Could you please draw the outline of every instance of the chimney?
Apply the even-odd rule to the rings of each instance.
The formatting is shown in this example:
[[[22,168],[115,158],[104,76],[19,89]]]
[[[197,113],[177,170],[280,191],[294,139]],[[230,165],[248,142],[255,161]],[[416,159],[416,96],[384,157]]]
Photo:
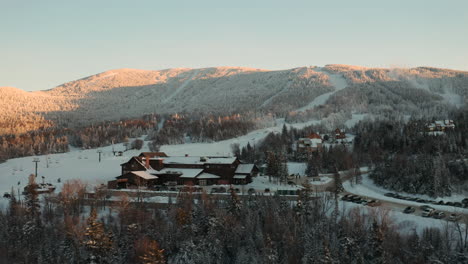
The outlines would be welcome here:
[[[189,155],[190,154],[185,154],[185,157],[188,157]]]
[[[148,169],[150,168],[150,161],[149,156],[145,156],[145,168]]]

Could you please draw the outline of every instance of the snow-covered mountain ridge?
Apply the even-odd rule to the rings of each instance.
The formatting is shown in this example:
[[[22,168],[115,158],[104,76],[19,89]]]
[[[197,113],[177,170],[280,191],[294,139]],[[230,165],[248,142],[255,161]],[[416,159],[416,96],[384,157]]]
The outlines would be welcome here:
[[[309,112],[304,118],[313,113],[321,111],[320,116],[338,112],[355,113],[378,112],[383,108],[392,108],[400,99],[404,105],[398,105],[408,112],[420,110],[429,104],[453,106],[460,106],[465,104],[468,93],[468,72],[424,67],[401,69],[369,68],[345,65],[328,65],[324,67],[303,67],[276,71],[236,67],[220,67],[196,69],[180,68],[155,71],[147,70],[124,69],[112,70],[67,83],[45,91],[29,92],[9,87],[0,87],[0,123],[18,122],[31,123],[35,120],[43,118],[57,122],[73,124],[81,124],[141,116],[148,113],[173,113],[177,112],[216,113],[222,114],[252,110],[285,114],[299,112]]]

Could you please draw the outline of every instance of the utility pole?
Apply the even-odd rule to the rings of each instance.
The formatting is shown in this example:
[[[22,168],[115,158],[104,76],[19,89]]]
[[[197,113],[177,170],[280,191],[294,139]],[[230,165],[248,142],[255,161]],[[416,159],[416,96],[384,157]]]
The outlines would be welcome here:
[[[35,164],[35,176],[36,178],[38,174],[37,170],[38,172],[38,162],[40,162],[39,158],[34,158],[33,161]]]
[[[99,150],[97,151],[99,155],[99,162],[101,162],[101,158],[102,150]]]

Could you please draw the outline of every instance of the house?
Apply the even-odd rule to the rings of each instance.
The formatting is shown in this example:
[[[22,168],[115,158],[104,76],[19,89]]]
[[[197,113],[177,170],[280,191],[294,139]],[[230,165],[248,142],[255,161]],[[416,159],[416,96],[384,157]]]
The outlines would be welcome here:
[[[254,164],[242,164],[236,157],[216,156],[169,156],[162,152],[144,152],[139,155],[131,158],[128,162],[121,164],[121,175],[114,180],[108,183],[109,188],[126,188],[130,186],[144,186],[150,188],[157,185],[201,185],[226,184],[247,184],[252,182],[252,178],[258,174],[259,170]]]
[[[449,129],[454,129],[455,127],[453,120],[438,120],[431,123],[426,124],[426,127],[427,131],[431,132],[436,131],[445,131]]]
[[[347,139],[346,138],[345,130],[342,130],[338,128],[336,128],[335,131],[335,140]]]
[[[322,148],[323,141],[320,135],[316,133],[313,133],[308,136],[304,138],[299,138],[299,139],[296,143],[296,151],[304,153],[308,153],[318,151],[320,151]]]
[[[234,184],[245,184],[252,181],[252,177],[253,177],[257,176],[260,170],[259,169],[255,164],[239,164],[236,170],[233,178]]]

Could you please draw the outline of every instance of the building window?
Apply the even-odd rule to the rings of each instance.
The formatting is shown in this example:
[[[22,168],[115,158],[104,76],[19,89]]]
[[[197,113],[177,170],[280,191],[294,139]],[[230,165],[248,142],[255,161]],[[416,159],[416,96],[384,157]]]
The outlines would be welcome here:
[[[199,180],[199,185],[204,186],[208,185],[207,184],[207,180]]]

